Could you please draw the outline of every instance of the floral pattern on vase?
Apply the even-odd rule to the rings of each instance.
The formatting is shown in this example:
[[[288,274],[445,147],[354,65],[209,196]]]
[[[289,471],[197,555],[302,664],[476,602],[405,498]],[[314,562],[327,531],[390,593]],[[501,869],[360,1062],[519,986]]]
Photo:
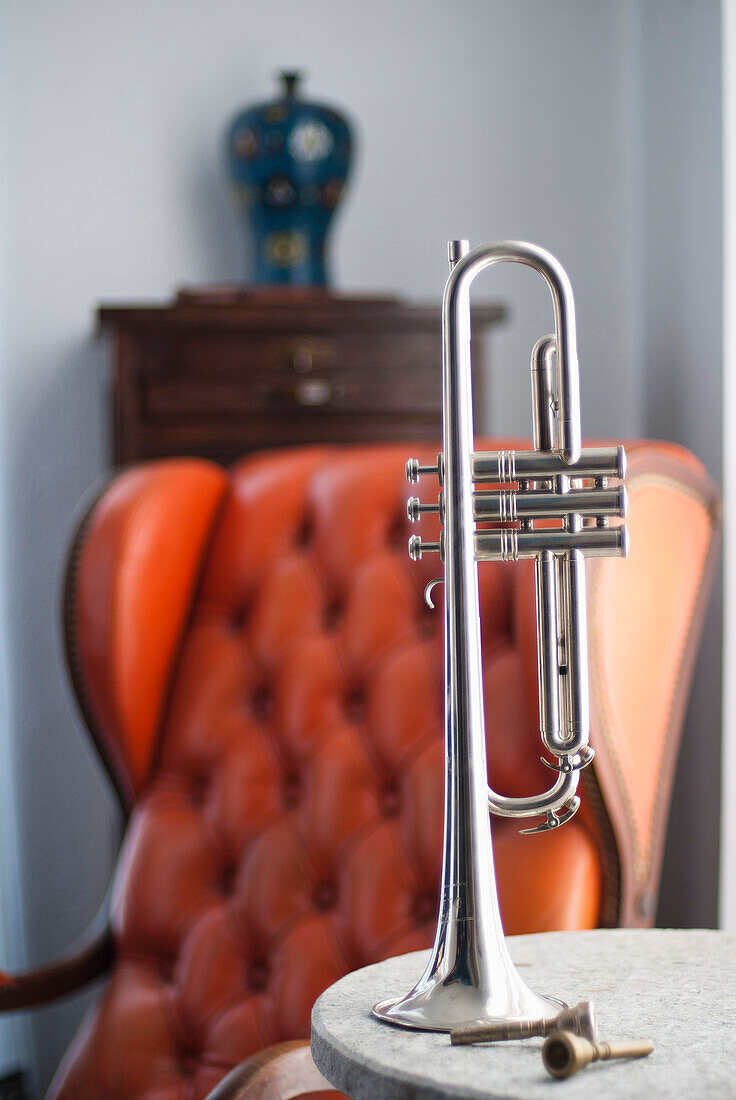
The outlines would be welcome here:
[[[350,127],[343,116],[329,107],[297,98],[298,73],[282,73],[282,93],[276,101],[257,105],[239,113],[227,131],[227,154],[234,192],[246,230],[249,254],[247,281],[262,285],[325,286],[329,283],[326,243],[333,216],[343,195],[351,164],[353,141]]]

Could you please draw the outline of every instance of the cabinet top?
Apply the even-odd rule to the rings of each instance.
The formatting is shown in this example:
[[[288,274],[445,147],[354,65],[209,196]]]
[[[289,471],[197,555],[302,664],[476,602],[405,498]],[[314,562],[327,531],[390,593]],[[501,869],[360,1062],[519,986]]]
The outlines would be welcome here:
[[[396,297],[359,296],[353,297],[331,294],[321,289],[255,290],[227,287],[181,290],[172,302],[163,304],[135,303],[101,305],[97,311],[98,323],[116,328],[140,328],[164,330],[199,328],[203,329],[264,330],[354,330],[369,331],[418,329],[425,330],[440,329],[440,305],[410,304]],[[488,325],[502,321],[507,315],[507,309],[499,302],[484,302],[473,307],[472,317],[475,325]]]

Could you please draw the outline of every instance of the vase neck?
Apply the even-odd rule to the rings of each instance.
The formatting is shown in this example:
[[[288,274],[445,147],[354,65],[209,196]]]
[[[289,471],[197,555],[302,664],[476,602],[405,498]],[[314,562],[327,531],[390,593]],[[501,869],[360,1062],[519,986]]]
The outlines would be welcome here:
[[[290,99],[295,99],[297,96],[297,87],[302,79],[301,74],[297,71],[285,71],[280,74],[280,78],[282,82],[284,97]]]

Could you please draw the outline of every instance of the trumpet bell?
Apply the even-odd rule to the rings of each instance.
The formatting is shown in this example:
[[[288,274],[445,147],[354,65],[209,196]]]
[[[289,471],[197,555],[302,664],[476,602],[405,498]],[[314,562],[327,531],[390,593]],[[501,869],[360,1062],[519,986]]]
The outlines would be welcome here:
[[[404,1027],[423,1030],[448,1031],[480,1021],[495,1020],[530,1022],[556,1014],[568,1006],[558,999],[537,995],[522,980],[507,953],[504,942],[494,942],[488,965],[479,974],[462,974],[461,969],[463,960],[475,954],[475,945],[469,948],[464,944],[451,944],[447,941],[458,931],[456,927],[444,926],[440,951],[434,951],[427,969],[413,989],[404,997],[382,1001],[374,1006],[373,1014],[383,1021]]]

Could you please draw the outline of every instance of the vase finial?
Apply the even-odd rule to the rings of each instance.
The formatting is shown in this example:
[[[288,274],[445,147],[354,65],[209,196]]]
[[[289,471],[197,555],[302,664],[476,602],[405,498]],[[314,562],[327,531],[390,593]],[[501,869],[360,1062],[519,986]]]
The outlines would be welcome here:
[[[279,77],[283,84],[284,96],[291,99],[296,98],[296,93],[297,85],[302,81],[302,73],[296,70],[280,71]]]

